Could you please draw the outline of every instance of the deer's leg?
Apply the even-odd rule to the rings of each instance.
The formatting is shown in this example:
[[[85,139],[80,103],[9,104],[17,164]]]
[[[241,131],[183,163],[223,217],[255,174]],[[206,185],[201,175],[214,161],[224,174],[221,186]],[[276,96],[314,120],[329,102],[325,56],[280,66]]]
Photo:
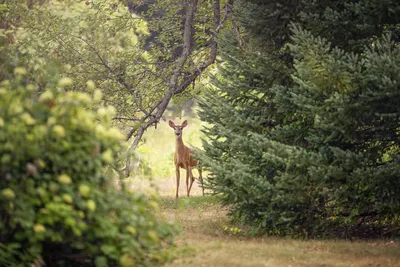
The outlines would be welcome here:
[[[204,195],[204,185],[203,181],[202,172],[201,168],[198,169],[199,175],[199,179],[201,183],[202,193],[203,197]]]
[[[188,164],[186,167],[186,181],[187,195],[189,198],[189,192],[190,194],[189,187],[189,181],[190,171],[190,167]]]
[[[179,198],[179,190],[180,176],[180,172],[179,167],[180,166],[176,165],[176,198]]]
[[[189,194],[190,194],[191,189],[195,179],[192,172],[192,168],[190,168],[190,179]]]

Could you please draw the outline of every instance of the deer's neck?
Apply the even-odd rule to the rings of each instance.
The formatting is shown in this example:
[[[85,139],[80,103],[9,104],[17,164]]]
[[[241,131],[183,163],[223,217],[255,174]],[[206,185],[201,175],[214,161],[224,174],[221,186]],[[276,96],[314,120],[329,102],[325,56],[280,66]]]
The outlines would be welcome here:
[[[176,139],[176,152],[178,155],[182,155],[184,154],[185,146],[183,142],[182,136],[181,136]]]

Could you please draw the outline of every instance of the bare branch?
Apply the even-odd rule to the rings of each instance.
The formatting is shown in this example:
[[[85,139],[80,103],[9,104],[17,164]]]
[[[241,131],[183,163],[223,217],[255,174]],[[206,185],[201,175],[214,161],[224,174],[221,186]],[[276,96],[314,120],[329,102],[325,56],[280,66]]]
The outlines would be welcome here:
[[[85,43],[96,55],[101,62],[102,65],[109,71],[113,74],[114,74],[118,82],[125,87],[125,89],[129,91],[131,93],[133,93],[133,89],[123,80],[121,76],[116,73],[115,72],[107,63],[104,58],[103,58],[95,47],[87,41],[79,36],[78,36],[71,34],[69,34],[73,37]]]
[[[222,27],[232,9],[232,6],[235,0],[229,0],[224,8],[225,14],[221,22],[220,13],[220,0],[213,0],[213,28],[211,40],[207,45],[210,49],[210,53],[208,59],[199,66],[195,68],[192,72],[185,75],[180,83],[178,82],[183,73],[184,67],[191,53],[192,32],[195,13],[198,0],[189,0],[189,5],[187,12],[184,28],[184,41],[182,54],[176,63],[174,70],[168,84],[168,90],[164,97],[152,106],[141,120],[142,124],[138,129],[132,129],[127,136],[127,141],[133,136],[135,136],[135,140],[129,149],[130,153],[133,153],[140,141],[146,129],[159,121],[173,96],[181,93],[196,80],[196,78],[200,76],[202,72],[215,62],[217,55],[217,34]],[[130,172],[128,158],[125,172],[126,176],[129,176]]]
[[[212,38],[210,44],[210,56],[206,61],[183,80],[179,87],[175,89],[174,94],[178,94],[184,91],[189,85],[193,83],[198,76],[208,67],[212,64],[213,64],[216,58],[217,54],[217,31],[220,27],[220,1],[218,0],[214,0],[213,5],[213,22],[214,30]]]
[[[118,120],[133,121],[140,121],[140,119],[127,117],[114,117],[113,120]]]
[[[130,153],[133,153],[142,137],[145,130],[150,126],[158,121],[161,117],[173,96],[178,83],[178,80],[181,74],[188,57],[191,51],[192,33],[193,23],[198,0],[190,0],[189,5],[187,12],[186,19],[184,27],[184,38],[183,50],[181,55],[177,62],[168,85],[168,91],[156,107],[157,111],[149,121],[140,126],[135,136],[135,140],[130,148]],[[129,156],[126,163],[126,176],[129,176],[130,172],[129,164]],[[128,136],[132,136],[134,131],[132,129]],[[148,117],[147,115],[144,117]]]
[[[236,36],[238,43],[240,47],[243,47],[244,43],[242,38],[241,38],[239,26],[238,28],[235,18],[233,14],[233,13],[232,11],[231,16],[232,25],[236,32]],[[233,5],[233,0],[232,3]]]
[[[215,61],[217,54],[217,32],[221,29],[220,16],[220,0],[213,0],[213,22],[214,32],[209,45],[210,47],[210,56],[202,65],[198,67],[190,74],[186,75],[181,83],[177,84],[178,79],[182,72],[183,67],[190,53],[191,34],[192,24],[194,20],[194,9],[196,6],[189,8],[184,30],[184,49],[172,75],[169,84],[169,90],[165,96],[152,106],[148,113],[143,117],[142,122],[144,122],[151,117],[152,118],[141,126],[146,129],[161,118],[169,102],[173,96],[182,92],[208,67]],[[132,137],[136,130],[132,129],[127,136],[127,141]],[[226,6],[225,11],[229,10],[234,1],[230,0]],[[197,5],[197,1],[192,0],[192,4]],[[156,109],[158,110],[154,115],[151,115]],[[136,147],[130,150],[133,152]],[[135,140],[139,136],[135,135]],[[193,13],[189,16],[190,11]]]
[[[219,24],[215,29],[215,30],[218,34],[219,31],[223,26],[228,17],[228,14],[233,10],[233,6],[234,0],[229,0],[227,4],[224,7],[225,12],[224,16]]]
[[[130,152],[128,156],[127,155],[126,164],[125,173],[126,177],[129,177],[130,173],[130,154],[134,154],[133,153],[138,145],[142,137],[145,130],[145,128],[141,127],[140,127],[137,132],[133,144],[132,144],[129,152]]]

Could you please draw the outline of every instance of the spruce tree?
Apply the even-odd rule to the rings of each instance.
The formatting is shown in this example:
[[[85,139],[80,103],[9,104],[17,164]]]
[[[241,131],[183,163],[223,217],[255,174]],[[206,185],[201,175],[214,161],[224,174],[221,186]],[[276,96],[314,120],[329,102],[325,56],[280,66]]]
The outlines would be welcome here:
[[[245,1],[236,9],[246,36],[246,47],[237,48],[235,33],[228,33],[220,40],[221,56],[224,61],[213,81],[213,87],[202,102],[201,118],[213,126],[204,130],[209,139],[204,145],[206,152],[200,156],[212,174],[209,179],[209,185],[215,193],[222,193],[225,202],[231,204],[233,216],[246,222],[250,222],[270,233],[312,235],[343,235],[383,233],[395,228],[400,214],[400,189],[399,134],[400,72],[399,22],[394,14],[399,14],[400,3],[390,1],[372,10],[368,10],[382,2],[368,1],[277,2]],[[268,31],[277,20],[272,16],[255,16],[256,10],[265,14],[277,14],[290,7],[292,12],[287,12],[288,19],[281,21],[277,31]],[[296,22],[290,26],[290,20]]]

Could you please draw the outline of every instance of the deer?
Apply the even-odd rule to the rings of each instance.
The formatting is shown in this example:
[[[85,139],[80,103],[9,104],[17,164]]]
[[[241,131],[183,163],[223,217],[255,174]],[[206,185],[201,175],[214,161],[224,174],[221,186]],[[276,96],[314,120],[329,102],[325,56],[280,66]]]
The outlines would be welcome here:
[[[180,125],[176,125],[169,119],[169,126],[174,129],[175,136],[176,142],[176,147],[174,155],[174,162],[176,173],[176,199],[180,198],[179,197],[180,170],[180,168],[186,169],[186,182],[187,196],[189,197],[192,186],[195,179],[192,172],[192,168],[197,168],[199,175],[199,181],[200,179],[203,194],[204,196],[204,188],[203,184],[202,171],[200,166],[200,162],[194,158],[194,149],[190,148],[185,145],[182,138],[183,130],[188,124],[187,119]],[[190,186],[189,183],[189,177],[190,179]]]

